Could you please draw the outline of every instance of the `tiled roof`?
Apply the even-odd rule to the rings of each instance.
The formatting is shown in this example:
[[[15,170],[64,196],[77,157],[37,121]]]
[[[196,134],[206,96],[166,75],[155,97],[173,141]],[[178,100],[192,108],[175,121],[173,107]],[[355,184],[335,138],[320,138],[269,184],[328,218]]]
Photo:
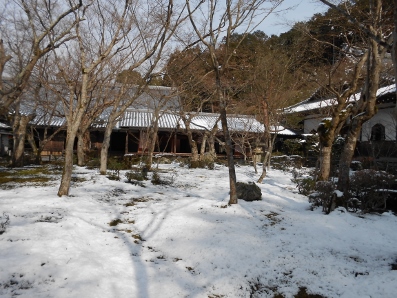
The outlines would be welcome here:
[[[123,118],[119,121],[117,127],[122,128],[120,127],[127,128],[141,128],[150,127],[153,116],[153,112],[146,110],[147,111],[137,110],[129,110],[124,113]],[[159,127],[165,129],[172,129],[176,127],[179,119],[175,114],[161,112],[159,120]]]
[[[66,119],[62,117],[50,117],[52,118],[46,117],[38,117],[38,116],[30,123],[32,123],[39,126],[48,126],[59,127],[65,125],[66,125]]]
[[[117,128],[145,128],[150,126],[153,115],[153,112],[149,110],[133,110],[131,109],[126,111],[122,119],[117,123]],[[264,130],[263,125],[252,116],[238,115],[229,115],[227,118],[230,131],[238,131],[263,132]],[[199,113],[192,116],[190,127],[193,130],[199,130],[212,129],[219,117],[219,114],[211,113]],[[159,117],[159,128],[162,129],[177,129],[175,128],[185,129],[185,125],[180,115],[176,112],[166,111],[161,111]],[[218,128],[221,129],[221,122],[218,120]]]
[[[142,110],[132,109],[128,109],[117,123],[115,129],[125,128],[136,129],[146,128],[150,126],[153,116],[153,111],[148,109]],[[229,130],[233,132],[243,132],[245,131],[259,133],[264,133],[264,128],[263,124],[256,120],[254,116],[244,115],[227,115]],[[217,113],[196,113],[189,116],[192,117],[190,127],[191,129],[200,131],[212,129],[216,122],[220,131],[221,129],[221,122]],[[180,115],[177,111],[161,111],[159,115],[159,129],[167,130],[180,129],[186,129],[185,125]],[[35,125],[59,127],[66,124],[66,119],[62,117],[42,118],[37,118],[31,122],[35,124]],[[92,127],[100,129],[106,127],[108,113],[105,111],[102,115],[92,126]],[[281,135],[295,135],[296,133],[290,130],[280,126],[271,128],[271,132],[276,132]]]
[[[284,112],[289,113],[287,114],[294,113],[295,113],[307,111],[311,111],[324,108],[335,105],[336,103],[336,98],[331,98],[333,99],[329,99],[313,101],[306,100],[301,102],[297,104],[284,109]],[[377,93],[377,97],[396,92],[396,88],[395,84],[393,84],[388,86],[378,89]],[[349,102],[353,103],[354,102],[360,99],[361,94],[360,93],[356,93],[350,97]]]
[[[177,95],[173,93],[173,89],[169,87],[155,86],[149,86],[145,92],[138,97],[133,104],[124,114],[116,124],[115,129],[126,128],[131,128],[140,129],[150,127],[153,114],[153,110],[161,110],[158,126],[161,130],[185,129],[185,125],[181,118],[179,111],[179,101]],[[58,112],[57,116],[50,116],[50,112],[46,111],[46,109],[30,105],[30,100],[25,100],[21,108],[25,114],[30,114],[34,113],[36,116],[31,123],[40,126],[46,126],[59,127],[67,125],[65,118],[61,116],[62,110],[62,106],[58,104],[60,106],[55,107]],[[264,126],[252,116],[240,115],[228,115],[227,118],[230,131],[238,132],[245,131],[261,133],[264,131]],[[219,114],[211,113],[193,113],[189,116],[192,117],[190,128],[193,130],[211,130],[216,123],[221,131],[221,123],[219,120]],[[104,111],[92,125],[93,128],[105,128],[112,106]],[[131,87],[129,91],[133,95],[136,91],[136,87]]]
[[[153,116],[153,111],[149,110],[142,110],[128,109],[114,127],[117,129],[124,128],[135,128],[137,129],[150,127]],[[252,116],[242,115],[228,115],[227,118],[230,131],[240,132],[245,131],[260,133],[264,131],[264,126]],[[218,120],[218,129],[221,129],[221,123],[219,119],[219,114],[213,113],[198,113],[192,116],[190,127],[193,130],[211,130]],[[161,111],[159,115],[159,120],[158,124],[160,129],[172,130],[177,128],[181,129],[185,129],[185,125],[177,111]],[[65,118],[61,117],[53,117],[49,118],[43,117],[36,117],[31,123],[40,126],[48,126],[59,127],[67,124]],[[92,127],[97,128],[105,128],[107,123],[107,113],[105,112],[97,121],[93,123]]]

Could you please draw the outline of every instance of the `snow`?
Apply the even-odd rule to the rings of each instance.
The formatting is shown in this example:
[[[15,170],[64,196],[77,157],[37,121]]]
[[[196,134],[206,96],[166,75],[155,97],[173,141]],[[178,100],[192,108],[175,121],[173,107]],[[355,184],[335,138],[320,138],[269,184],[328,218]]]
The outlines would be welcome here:
[[[296,133],[289,129],[287,129],[284,127],[280,125],[276,125],[278,126],[270,126],[270,131],[279,135],[296,135]]]
[[[275,291],[291,298],[302,287],[306,287],[308,293],[319,294],[325,297],[396,297],[397,271],[390,268],[397,258],[397,217],[391,213],[356,215],[341,208],[325,216],[319,208],[311,212],[307,197],[298,194],[289,173],[271,170],[260,186],[263,196],[263,201],[251,202],[239,201],[238,205],[228,206],[228,169],[224,166],[216,165],[215,170],[191,169],[175,164],[161,165],[160,177],[174,177],[175,181],[171,186],[152,185],[150,181],[144,181],[145,187],[108,179],[94,170],[75,167],[74,176],[79,177],[73,185],[69,197],[56,197],[59,178],[49,186],[21,186],[0,191],[0,216],[4,212],[10,216],[10,224],[0,238],[0,297],[41,297],[273,297]],[[246,182],[255,181],[260,176],[247,166],[236,167],[238,181]],[[113,227],[108,224],[116,218],[123,222]]]
[[[3,129],[9,129],[12,128],[8,125],[4,123],[0,122],[0,128]]]
[[[344,193],[338,190],[336,190],[334,191],[335,195],[339,198],[342,198],[344,194],[342,194]]]
[[[294,113],[298,112],[309,111],[317,109],[320,109],[333,106],[337,104],[337,98],[330,98],[332,99],[327,99],[315,101],[310,101],[306,100],[302,102],[286,108],[284,113]],[[377,97],[381,96],[386,94],[395,92],[396,86],[397,85],[393,84],[385,87],[379,88],[377,91]],[[351,96],[348,101],[349,103],[346,108],[351,107],[351,105],[359,100],[361,95],[360,93],[356,93]]]

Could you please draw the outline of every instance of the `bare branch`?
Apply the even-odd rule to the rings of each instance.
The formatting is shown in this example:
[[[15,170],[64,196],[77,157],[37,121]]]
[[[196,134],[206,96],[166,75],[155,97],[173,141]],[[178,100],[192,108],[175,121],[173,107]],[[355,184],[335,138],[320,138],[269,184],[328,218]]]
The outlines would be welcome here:
[[[359,28],[367,35],[378,43],[389,50],[391,50],[393,45],[386,41],[378,35],[374,34],[371,30],[362,23],[360,22],[345,10],[327,0],[318,0],[320,1],[326,5],[336,10],[342,14],[347,18]]]

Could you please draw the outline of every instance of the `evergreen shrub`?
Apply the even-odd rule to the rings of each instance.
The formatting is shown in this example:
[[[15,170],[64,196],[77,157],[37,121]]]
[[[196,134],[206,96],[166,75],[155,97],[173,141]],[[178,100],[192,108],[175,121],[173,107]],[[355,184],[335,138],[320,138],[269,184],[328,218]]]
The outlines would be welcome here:
[[[357,171],[350,177],[349,200],[351,208],[360,208],[363,213],[374,211],[383,210],[387,209],[387,200],[391,198],[395,191],[396,176],[383,171],[379,171],[371,169],[365,169],[363,170]]]

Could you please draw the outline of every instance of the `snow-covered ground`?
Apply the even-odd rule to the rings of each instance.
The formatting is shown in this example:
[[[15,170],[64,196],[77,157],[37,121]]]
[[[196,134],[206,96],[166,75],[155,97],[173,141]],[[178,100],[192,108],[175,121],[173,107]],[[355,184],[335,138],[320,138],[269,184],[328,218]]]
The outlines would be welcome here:
[[[397,271],[390,268],[397,258],[397,217],[390,213],[361,216],[338,210],[329,215],[322,214],[320,210],[311,211],[306,197],[298,194],[289,174],[272,170],[260,186],[263,194],[262,201],[254,202],[240,201],[238,205],[228,206],[228,174],[226,166],[217,165],[215,170],[189,169],[172,164],[159,166],[165,170],[160,176],[174,176],[175,181],[172,186],[155,186],[149,181],[144,182],[145,187],[126,183],[124,177],[122,181],[111,181],[94,170],[76,167],[73,175],[81,178],[72,187],[70,197],[57,198],[58,181],[47,187],[24,186],[0,191],[0,216],[4,212],[10,216],[10,225],[0,237],[0,297],[7,297],[167,297],[273,297],[275,292],[291,298],[304,286],[309,293],[330,297],[397,297]],[[238,181],[254,181],[258,178],[251,167],[236,167]],[[117,218],[123,221],[114,227],[108,224]]]

